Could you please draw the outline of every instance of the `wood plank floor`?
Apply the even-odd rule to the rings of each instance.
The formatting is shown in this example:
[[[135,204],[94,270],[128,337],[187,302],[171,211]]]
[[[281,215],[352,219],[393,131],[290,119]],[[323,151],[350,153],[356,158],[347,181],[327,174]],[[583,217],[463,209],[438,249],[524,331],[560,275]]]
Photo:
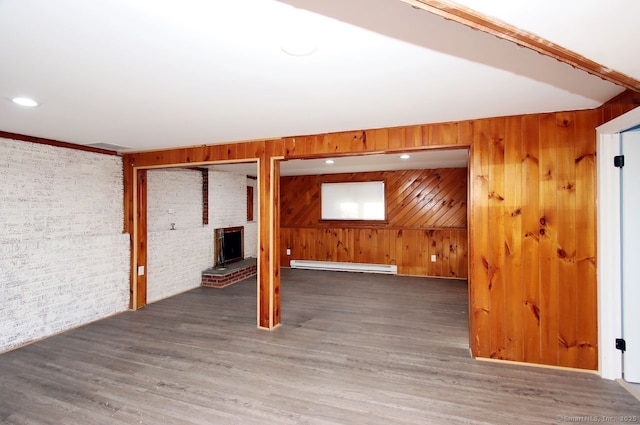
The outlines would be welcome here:
[[[624,416],[640,418],[640,403],[618,384],[592,374],[476,361],[468,356],[466,283],[462,281],[284,269],[282,281],[283,326],[272,332],[255,329],[256,296],[255,277],[223,289],[201,288],[150,305],[143,310],[121,314],[68,332],[0,356],[0,421],[4,424],[322,424],[531,424],[567,422],[582,423],[610,417],[617,423]]]

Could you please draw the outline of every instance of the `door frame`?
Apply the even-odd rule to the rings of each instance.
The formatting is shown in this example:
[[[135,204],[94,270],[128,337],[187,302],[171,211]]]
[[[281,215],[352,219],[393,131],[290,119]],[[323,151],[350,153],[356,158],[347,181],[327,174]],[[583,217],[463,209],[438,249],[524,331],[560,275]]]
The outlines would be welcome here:
[[[257,169],[257,176],[258,186],[260,182],[260,163],[265,160],[258,157],[234,160],[219,160],[196,162],[179,163],[164,165],[132,167],[132,194],[133,192],[131,239],[130,304],[130,310],[135,310],[145,307],[147,303],[148,282],[147,251],[148,232],[147,225],[147,192],[146,187],[147,171],[198,167],[212,165],[221,165],[239,163],[254,163]],[[262,273],[260,251],[261,217],[263,213],[260,208],[262,193],[258,189],[257,198],[258,208],[257,217],[253,217],[258,222],[257,235],[257,260],[258,264],[256,288],[257,296],[256,306],[257,312],[257,328],[273,330],[277,325],[266,328],[260,325],[260,293]],[[268,280],[271,301],[269,314],[271,324],[273,321],[273,289],[274,284],[272,273]],[[276,176],[273,166],[280,161],[282,157],[271,157],[271,192],[273,193]],[[273,218],[274,210],[278,211],[273,204],[269,206]],[[273,246],[273,237],[269,243]]]
[[[598,372],[605,379],[622,379],[622,359],[621,352],[615,348],[615,338],[621,338],[622,333],[621,268],[620,176],[619,171],[613,164],[613,157],[619,154],[621,132],[640,124],[640,108],[636,108],[596,128],[597,138],[597,237],[598,321]]]

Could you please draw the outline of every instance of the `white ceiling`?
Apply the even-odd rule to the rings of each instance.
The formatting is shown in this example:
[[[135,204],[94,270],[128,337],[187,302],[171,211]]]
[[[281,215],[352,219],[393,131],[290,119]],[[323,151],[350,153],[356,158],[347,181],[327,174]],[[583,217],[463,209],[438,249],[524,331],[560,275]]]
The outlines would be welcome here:
[[[636,78],[640,79],[640,61],[637,56],[640,33],[637,14],[640,9],[638,0],[547,0],[525,1],[501,0],[456,0],[456,2],[483,13],[509,23],[514,26],[540,36],[605,66]]]
[[[593,108],[622,92],[623,88],[525,48],[415,8],[399,0],[89,0],[0,0],[0,130],[81,144],[108,143],[138,151],[245,140],[459,120],[539,112]],[[640,14],[640,3],[636,0],[519,0],[459,0],[465,5],[539,35],[640,80],[640,57],[636,53],[640,31],[634,22]],[[288,56],[279,48],[287,40],[296,42],[306,37],[317,39],[317,51],[309,57]],[[41,105],[27,110],[8,101],[15,96],[32,96]],[[604,33],[598,29],[602,22],[611,22]]]

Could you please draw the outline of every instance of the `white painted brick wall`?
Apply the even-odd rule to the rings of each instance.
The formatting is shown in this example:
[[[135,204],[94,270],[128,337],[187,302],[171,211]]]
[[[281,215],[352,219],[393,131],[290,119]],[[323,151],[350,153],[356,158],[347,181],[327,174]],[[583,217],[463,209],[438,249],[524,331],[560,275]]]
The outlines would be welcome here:
[[[127,309],[129,301],[129,235],[123,233],[123,196],[122,159],[118,157],[5,139],[0,139],[0,352]]]
[[[244,246],[244,257],[257,257],[257,223],[258,215],[256,209],[254,213],[254,222],[248,224],[246,212],[247,207],[246,192],[246,188],[250,181],[255,183],[255,180],[247,179],[246,175],[237,173],[209,170],[209,223],[212,229],[241,226],[245,227],[244,233],[245,237]],[[254,198],[255,196],[254,208],[257,207],[257,186],[254,190]]]
[[[202,228],[202,176],[200,171],[180,169],[167,169],[165,170],[148,170],[147,175],[147,206],[148,232],[156,232],[170,229],[170,223],[176,223],[176,229]]]
[[[168,230],[157,232],[149,232],[148,237],[147,286],[147,302],[151,303],[200,286],[202,271],[213,266],[213,249],[212,230],[208,225],[200,228],[190,229],[181,229],[173,231]]]
[[[210,170],[209,175],[209,224],[214,228],[221,228],[241,226],[246,225],[246,187],[247,179],[245,175],[236,173]]]
[[[147,302],[151,303],[200,286],[202,271],[213,266],[213,231],[211,227],[202,225],[202,175],[198,171],[179,169],[149,170],[147,174],[147,217],[148,221],[147,286]],[[175,223],[175,230],[170,230],[171,222]]]
[[[3,230],[1,237],[9,237],[14,239],[57,238],[81,235],[101,235],[122,232],[123,224],[123,196],[122,161],[120,157],[5,139],[0,139],[1,156],[0,161],[0,200],[0,224]]]

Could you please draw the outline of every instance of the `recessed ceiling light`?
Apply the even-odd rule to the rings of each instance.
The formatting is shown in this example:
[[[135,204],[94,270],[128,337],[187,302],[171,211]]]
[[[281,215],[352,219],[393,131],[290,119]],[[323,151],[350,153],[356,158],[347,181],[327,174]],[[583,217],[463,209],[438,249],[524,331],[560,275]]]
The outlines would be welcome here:
[[[19,105],[27,107],[33,107],[38,106],[38,104],[35,100],[25,97],[16,97],[12,99],[12,102]]]
[[[286,55],[301,57],[305,56],[309,56],[316,52],[318,48],[317,44],[309,41],[303,41],[299,42],[294,41],[285,43],[281,44],[281,49]]]
[[[331,165],[329,164],[334,164],[334,160],[330,159],[327,159],[325,162],[325,163]]]
[[[278,26],[280,43],[280,49],[286,54],[290,56],[302,57],[311,55],[317,51],[319,37],[322,33],[316,15],[304,10],[293,7],[288,7],[284,9],[281,17],[282,21]]]
[[[399,156],[401,157],[400,158],[404,160],[409,159],[410,157],[410,155],[408,154],[403,154]]]

